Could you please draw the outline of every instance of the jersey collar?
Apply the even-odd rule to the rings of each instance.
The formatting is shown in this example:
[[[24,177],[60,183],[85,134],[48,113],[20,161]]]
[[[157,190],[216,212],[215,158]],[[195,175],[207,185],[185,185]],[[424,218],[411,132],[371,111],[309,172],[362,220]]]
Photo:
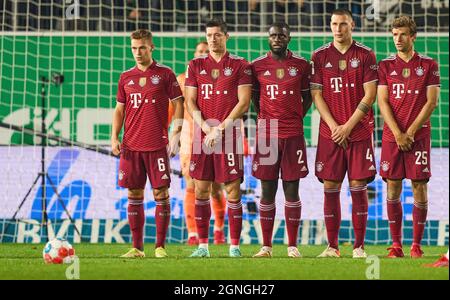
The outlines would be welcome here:
[[[152,61],[151,65],[149,65],[145,71],[140,70],[137,66],[136,64],[135,69],[136,70],[139,72],[144,73],[150,70],[155,67],[155,66],[157,63],[155,59],[153,59],[153,63]]]
[[[287,50],[287,54],[285,59],[282,60],[285,60],[290,59],[292,57],[293,53],[288,49]],[[271,51],[268,51],[267,56],[272,59],[273,58],[272,53]]]

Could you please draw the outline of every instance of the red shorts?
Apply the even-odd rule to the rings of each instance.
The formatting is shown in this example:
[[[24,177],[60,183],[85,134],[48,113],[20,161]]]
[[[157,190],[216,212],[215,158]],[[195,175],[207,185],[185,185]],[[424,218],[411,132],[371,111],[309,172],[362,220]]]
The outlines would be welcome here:
[[[382,142],[381,158],[380,163],[380,174],[383,179],[403,179],[405,178],[413,180],[427,180],[431,177],[430,148],[430,138],[429,136],[413,143],[411,151],[405,152],[401,151],[395,142]]]
[[[119,177],[118,183],[120,187],[131,189],[144,189],[148,175],[152,188],[159,188],[165,186],[170,186],[170,168],[167,150],[165,147],[159,150],[147,152],[131,151],[122,149],[119,166]]]
[[[348,180],[362,180],[366,179],[369,182],[373,181],[376,174],[375,159],[372,140],[371,138],[362,141],[350,142],[345,150],[334,142],[319,135],[319,139],[317,148],[317,152],[315,166],[315,174],[321,182],[324,180],[337,181],[342,182],[345,177],[346,172],[348,172]]]
[[[200,154],[196,154],[192,151],[189,168],[191,177],[198,180],[211,181],[219,183],[226,183],[241,178],[242,182],[243,174],[243,157],[242,150],[237,152],[237,146],[233,146],[230,152],[226,153],[224,145],[222,145],[222,153],[216,153],[206,154],[202,150]]]
[[[307,162],[306,147],[303,135],[286,138],[272,139],[272,143],[269,145],[269,139],[266,140],[267,151],[270,145],[276,145],[279,147],[270,146],[270,152],[262,155],[257,142],[256,153],[253,160],[252,175],[257,178],[263,180],[278,180],[281,168],[281,178],[285,181],[294,181],[306,177],[309,172]],[[274,154],[273,159],[268,158]]]

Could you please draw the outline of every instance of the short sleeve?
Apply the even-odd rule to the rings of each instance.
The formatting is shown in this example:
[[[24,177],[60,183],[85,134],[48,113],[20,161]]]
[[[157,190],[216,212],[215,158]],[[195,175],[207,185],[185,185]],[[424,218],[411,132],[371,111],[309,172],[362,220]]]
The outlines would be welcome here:
[[[363,72],[364,76],[363,81],[365,83],[374,81],[378,80],[378,76],[377,71],[378,67],[375,55],[373,51],[370,51],[363,66]]]
[[[252,78],[252,90],[255,92],[259,92],[260,88],[260,87],[257,75],[256,68],[254,64],[251,64]]]
[[[244,61],[239,71],[239,73],[238,86],[245,85],[252,85],[253,80],[253,73],[251,65],[248,62]]]
[[[126,101],[126,95],[123,80],[122,74],[119,79],[118,86],[117,94],[116,97],[116,101],[121,103],[125,103]]]
[[[185,87],[198,87],[197,78],[196,78],[194,61],[192,59],[188,65],[186,73],[185,82]]]
[[[440,86],[440,78],[439,67],[437,63],[434,60],[430,66],[430,70],[428,74],[427,83],[426,81],[426,86]]]
[[[386,65],[383,61],[380,61],[379,65],[378,66],[378,85],[380,85],[387,86],[388,84],[387,80]]]
[[[167,88],[167,93],[169,97],[170,100],[173,100],[178,98],[182,96],[182,93],[178,82],[175,75],[171,70],[168,75],[168,80],[166,88]]]
[[[311,60],[311,79],[310,83],[312,84],[316,84],[323,85],[322,67],[316,53],[313,53]]]

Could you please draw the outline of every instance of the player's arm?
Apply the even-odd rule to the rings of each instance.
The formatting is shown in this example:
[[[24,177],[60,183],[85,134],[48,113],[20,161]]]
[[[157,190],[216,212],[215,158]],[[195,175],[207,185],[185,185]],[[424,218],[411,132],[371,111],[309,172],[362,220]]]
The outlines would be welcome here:
[[[125,114],[125,104],[120,102],[117,102],[113,115],[112,128],[111,143],[112,151],[114,155],[119,155],[121,150],[121,145],[119,139],[119,135],[123,125]]]
[[[428,86],[426,94],[427,98],[427,101],[414,121],[407,130],[406,133],[408,136],[414,140],[414,137],[416,133],[430,117],[432,113],[438,104],[438,98],[440,90],[440,86]]]
[[[216,127],[212,127],[210,133],[206,136],[205,140],[205,144],[211,147],[213,147],[217,142],[222,135],[222,132],[228,128],[228,127],[233,126],[235,120],[240,119],[248,111],[250,104],[252,93],[252,84],[246,84],[238,86],[238,102],[237,104],[223,122]]]
[[[363,98],[358,105],[356,110],[345,124],[337,126],[332,133],[332,138],[334,142],[340,144],[348,138],[354,128],[367,114],[371,109],[376,97],[377,91],[377,83],[378,82],[374,81],[364,83],[363,88],[365,93]]]
[[[396,142],[398,146],[401,151],[407,151],[411,150],[411,147],[413,140],[408,137],[405,133],[401,131],[396,121],[391,107],[389,103],[389,93],[388,86],[384,85],[380,85],[378,88],[378,105],[380,109],[381,114],[384,120],[384,121],[392,132],[395,138]]]
[[[302,97],[303,116],[304,117],[305,117],[312,104],[312,99],[311,92],[308,88],[308,90],[301,91]]]
[[[311,83],[311,93],[312,101],[314,101],[314,103],[322,119],[327,124],[331,131],[332,133],[334,130],[338,125],[331,113],[328,106],[323,98],[322,89],[323,88],[321,84],[313,83]],[[346,141],[340,146],[346,147]]]
[[[185,98],[187,110],[190,115],[195,123],[200,127],[205,134],[208,134],[211,130],[211,128],[203,118],[200,110],[197,105],[197,89],[196,87],[186,86],[185,89]]]
[[[180,141],[180,137],[183,123],[184,111],[184,101],[183,97],[179,97],[171,101],[171,103],[174,109],[173,118],[173,125],[170,138],[170,149],[169,153],[170,157],[174,157],[178,152],[180,145],[179,146]]]

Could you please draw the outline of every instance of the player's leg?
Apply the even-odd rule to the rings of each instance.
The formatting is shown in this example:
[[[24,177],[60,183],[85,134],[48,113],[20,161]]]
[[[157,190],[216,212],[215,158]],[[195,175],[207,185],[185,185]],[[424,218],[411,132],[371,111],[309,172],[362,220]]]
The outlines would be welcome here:
[[[411,258],[419,258],[423,257],[423,252],[421,248],[421,243],[426,223],[427,217],[428,206],[427,187],[427,181],[418,181],[412,180],[412,187],[414,200],[413,213],[413,243],[411,249]]]
[[[405,162],[406,178],[411,179],[414,199],[413,214],[413,243],[411,249],[411,257],[415,258],[419,258],[423,256],[423,252],[420,246],[427,218],[428,207],[427,184],[428,181],[431,176],[431,160],[430,151],[431,143],[429,136],[414,142],[411,151],[405,152]]]
[[[436,268],[447,267],[448,269],[449,265],[449,250],[446,254],[442,255],[441,256],[438,260],[431,264],[427,264],[424,266],[428,267],[432,267]]]
[[[391,235],[394,244],[388,248],[389,253],[388,253],[387,257],[392,258],[398,258],[405,257],[402,248],[402,232],[403,212],[401,200],[402,186],[402,180],[406,177],[404,158],[403,152],[399,150],[398,145],[394,142],[383,141],[382,144],[380,164],[380,175],[387,184],[387,214],[389,222]]]
[[[366,258],[367,256],[364,250],[364,243],[367,225],[368,213],[368,201],[367,184],[374,180],[376,174],[375,159],[372,140],[371,138],[365,140],[352,142],[348,146],[346,152],[346,159],[348,163],[348,173],[349,183],[352,201],[352,221],[354,230],[355,238],[353,254],[353,258]]]
[[[262,193],[259,210],[260,212],[260,220],[263,238],[263,246],[258,253],[257,253],[252,257],[272,257],[272,241],[274,222],[276,211],[275,198],[278,186],[278,179],[273,180],[261,180],[261,185]]]
[[[367,225],[368,211],[368,206],[367,183],[365,180],[349,180],[350,189],[352,201],[352,221],[355,237],[353,249],[353,258],[366,258],[367,256],[364,250],[364,243]]]
[[[327,233],[328,243],[328,247],[317,257],[340,257],[338,241],[341,219],[340,194],[341,184],[345,176],[347,168],[345,153],[344,149],[332,141],[319,136],[315,167],[315,174],[322,183],[323,181],[324,193],[324,216]]]
[[[145,221],[144,204],[144,189],[146,181],[146,177],[145,166],[139,153],[140,152],[122,151],[119,164],[119,174],[118,183],[120,187],[128,188],[128,220],[132,237],[133,248],[125,254],[121,256],[125,258],[134,258],[145,257],[143,238],[143,233]]]
[[[402,248],[402,233],[403,211],[401,202],[402,184],[402,180],[386,179],[387,183],[387,212],[390,228],[391,235],[393,243],[391,247],[388,248],[389,252],[388,257],[391,258],[396,258],[405,257]]]
[[[226,207],[226,201],[222,189],[222,185],[213,181],[211,188],[211,192],[212,208],[214,212],[215,221],[214,224],[214,244],[225,244],[224,223]]]
[[[156,226],[156,233],[155,256],[158,258],[163,258],[168,256],[164,248],[166,236],[167,234],[171,211],[170,206],[170,201],[168,189],[170,185],[170,171],[169,160],[166,148],[163,148],[159,150],[143,153],[144,161],[149,179],[153,190],[153,195],[156,202],[155,218]]]
[[[298,232],[300,224],[301,214],[301,203],[299,195],[299,180],[291,181],[283,181],[283,186],[285,197],[285,220],[288,237],[288,257],[301,257],[301,255],[297,248],[297,244]]]
[[[153,194],[156,204],[155,214],[156,232],[155,257],[159,258],[163,258],[168,256],[165,250],[165,242],[170,221],[171,210],[170,205],[170,200],[169,195],[168,186],[165,186],[157,188],[153,188]]]
[[[225,183],[225,190],[227,194],[228,217],[231,242],[230,245],[230,257],[240,257],[241,253],[239,247],[242,228],[242,218],[243,212],[242,208],[240,186],[242,178],[239,178]]]
[[[214,173],[213,154],[207,154],[203,152],[198,154],[194,153],[191,154],[190,171],[190,176],[194,179],[196,196],[195,205],[195,213],[196,225],[199,237],[199,247],[192,253],[190,257],[210,257],[208,246],[209,234],[209,230],[211,214],[210,193],[211,195],[211,185],[214,180]]]
[[[198,245],[198,236],[195,219],[195,186],[194,181],[189,174],[190,154],[180,153],[180,161],[182,173],[184,177],[186,183],[186,187],[184,201],[184,210],[185,218],[188,234],[188,245]]]
[[[297,242],[301,216],[301,206],[302,206],[299,194],[299,184],[300,178],[306,177],[308,173],[307,159],[305,142],[303,136],[296,136],[280,140],[281,152],[281,176],[283,180],[283,186],[285,198],[285,219],[289,242],[288,247],[288,257],[301,257],[301,255],[297,248]]]

